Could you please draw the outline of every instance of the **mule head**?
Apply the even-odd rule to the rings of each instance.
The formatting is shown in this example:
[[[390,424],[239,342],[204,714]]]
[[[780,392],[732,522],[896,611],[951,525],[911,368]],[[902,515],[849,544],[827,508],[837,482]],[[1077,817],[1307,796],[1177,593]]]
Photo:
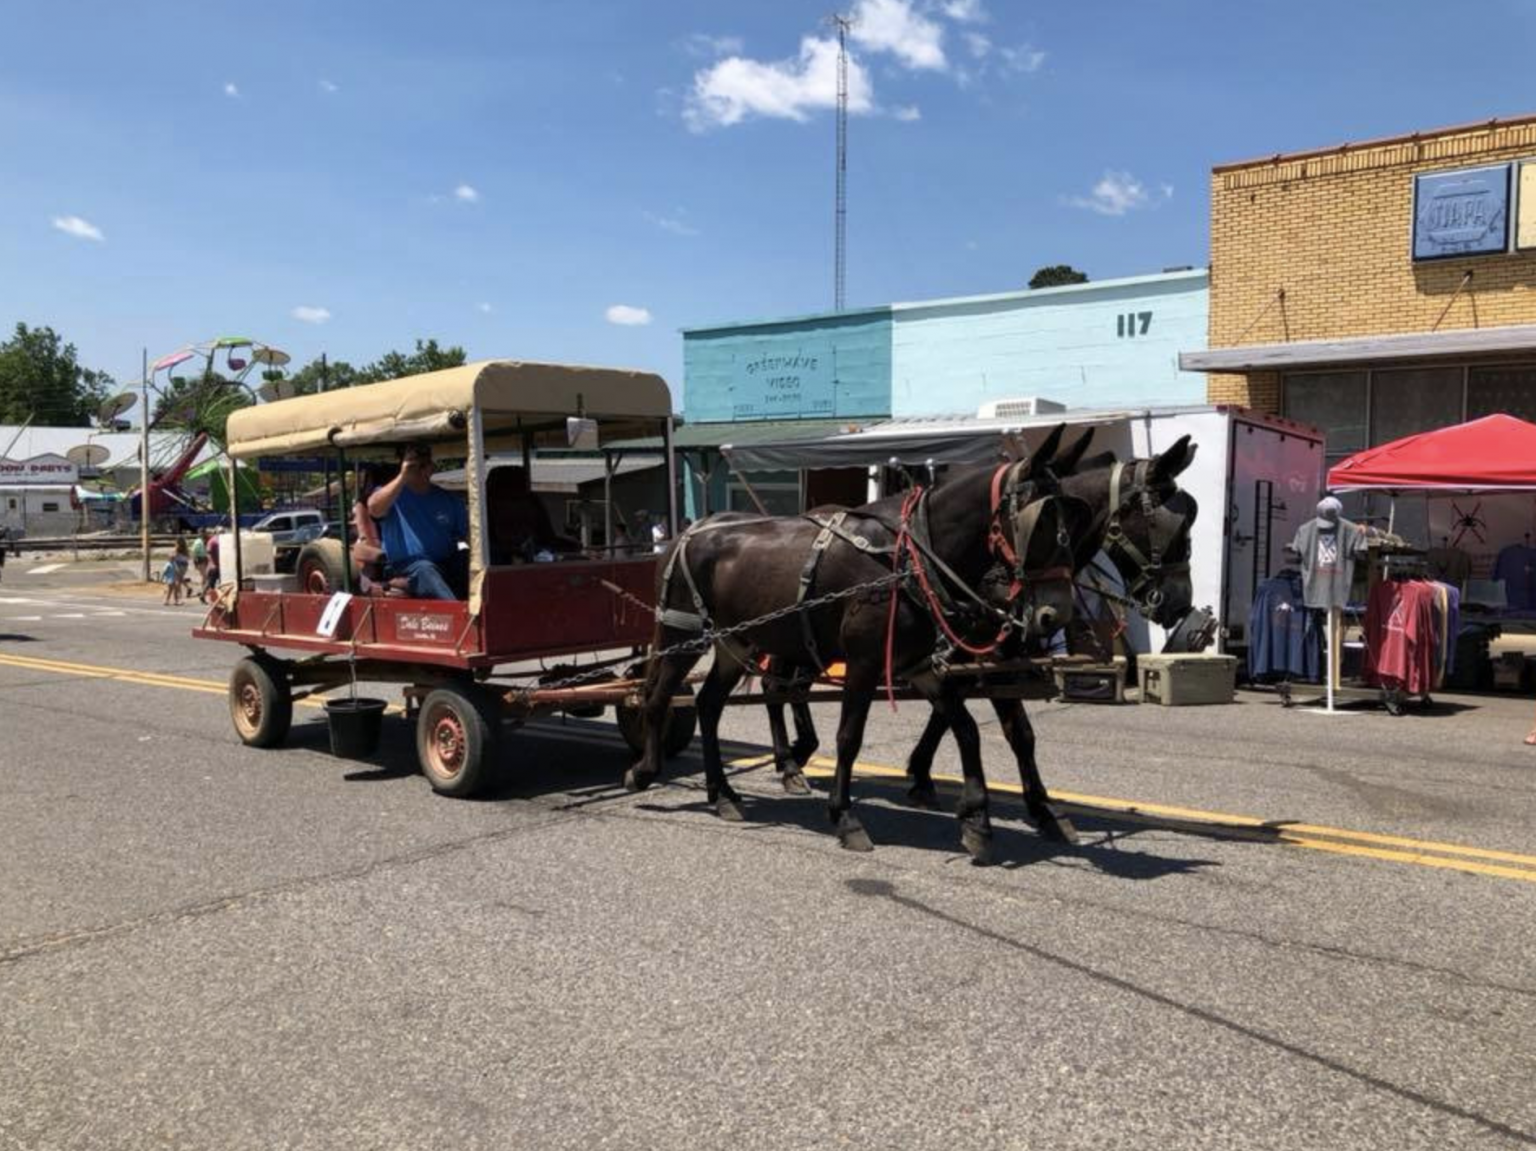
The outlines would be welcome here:
[[[1012,518],[1012,533],[1019,568],[1012,574],[1020,586],[1014,604],[1018,621],[1031,635],[1048,636],[1071,621],[1074,608],[1075,542],[1080,535],[1090,529],[1092,511],[1084,501],[1053,492],[1021,504]]]
[[[1187,434],[1157,457],[1120,465],[1120,479],[1111,497],[1110,519],[1104,547],[1126,584],[1127,591],[1153,623],[1168,627],[1184,616],[1192,607],[1193,591],[1190,575],[1191,531],[1199,508],[1194,497],[1178,487],[1176,479],[1194,459],[1196,448]]]

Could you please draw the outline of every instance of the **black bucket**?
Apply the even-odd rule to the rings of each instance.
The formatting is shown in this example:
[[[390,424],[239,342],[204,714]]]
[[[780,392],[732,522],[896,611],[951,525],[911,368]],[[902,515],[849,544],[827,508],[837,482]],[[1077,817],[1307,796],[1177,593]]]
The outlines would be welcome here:
[[[385,700],[359,697],[330,699],[325,702],[332,755],[345,758],[357,758],[371,755],[377,748],[380,738],[383,713],[387,705]]]

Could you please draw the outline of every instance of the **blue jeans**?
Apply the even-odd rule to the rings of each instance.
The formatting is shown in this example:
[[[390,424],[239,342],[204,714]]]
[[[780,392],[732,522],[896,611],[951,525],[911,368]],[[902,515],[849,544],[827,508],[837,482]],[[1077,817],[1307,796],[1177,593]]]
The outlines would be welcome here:
[[[388,574],[392,577],[404,576],[409,579],[408,594],[413,598],[453,600],[458,598],[453,591],[439,566],[431,560],[420,558],[402,563],[389,565]]]

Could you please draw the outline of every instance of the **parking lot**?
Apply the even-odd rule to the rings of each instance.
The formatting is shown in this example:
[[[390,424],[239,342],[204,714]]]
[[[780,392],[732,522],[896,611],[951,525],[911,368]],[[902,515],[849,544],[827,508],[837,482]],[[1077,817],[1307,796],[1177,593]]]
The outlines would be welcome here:
[[[0,1140],[17,1147],[270,1146],[1107,1146],[1513,1146],[1536,1141],[1532,1059],[1536,761],[1522,744],[1529,700],[1445,697],[1427,715],[1318,717],[1252,694],[1219,709],[1034,705],[1043,769],[1083,833],[1078,847],[1044,842],[1023,819],[1012,765],[995,725],[982,724],[998,828],[998,867],[972,867],[952,817],[906,807],[898,769],[925,716],[915,704],[873,715],[856,792],[877,852],[843,853],[827,827],[824,797],[787,798],[762,763],[767,724],[755,708],[728,712],[729,755],[748,801],[746,824],[723,824],[704,805],[696,754],[683,756],[665,786],[634,796],[616,786],[628,755],[607,721],[542,722],[509,738],[504,784],[481,802],[437,798],[415,772],[412,728],[390,716],[379,754],[364,764],[333,759],[320,710],[302,707],[285,750],[247,750],[231,734],[222,682],[236,650],[187,638],[196,609],[107,592],[110,564],[32,574],[13,564],[0,591],[0,838],[7,862],[0,897]],[[825,739],[836,716],[816,710]]]

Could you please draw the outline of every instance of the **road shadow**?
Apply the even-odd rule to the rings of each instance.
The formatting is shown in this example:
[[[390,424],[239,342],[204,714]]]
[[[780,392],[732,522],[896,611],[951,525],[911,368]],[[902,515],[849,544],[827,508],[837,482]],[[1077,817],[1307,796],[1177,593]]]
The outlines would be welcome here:
[[[0,643],[24,643],[37,642],[35,637],[29,635],[17,633],[0,633]]]

